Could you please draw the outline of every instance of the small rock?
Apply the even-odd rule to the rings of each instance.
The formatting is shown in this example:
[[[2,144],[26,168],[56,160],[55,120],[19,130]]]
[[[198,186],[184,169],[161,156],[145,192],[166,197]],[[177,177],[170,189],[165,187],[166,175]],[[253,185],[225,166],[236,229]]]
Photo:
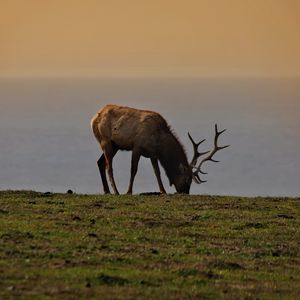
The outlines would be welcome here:
[[[27,232],[26,235],[26,237],[31,239],[34,238],[33,234],[32,234],[29,232]]]
[[[277,217],[282,218],[289,219],[293,219],[295,218],[291,215],[283,214],[278,214]]]
[[[97,235],[98,234],[92,233],[88,233],[88,236],[91,237],[95,237],[96,239]]]
[[[159,253],[158,250],[154,249],[151,249],[151,253],[154,254],[158,254]]]

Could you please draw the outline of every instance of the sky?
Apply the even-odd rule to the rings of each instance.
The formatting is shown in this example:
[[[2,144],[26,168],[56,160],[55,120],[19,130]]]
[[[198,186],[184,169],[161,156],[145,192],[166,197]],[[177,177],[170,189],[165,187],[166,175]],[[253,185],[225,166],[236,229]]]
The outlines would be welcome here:
[[[65,76],[83,77],[90,76],[239,76],[300,77],[300,0],[134,0],[0,0],[0,77]]]

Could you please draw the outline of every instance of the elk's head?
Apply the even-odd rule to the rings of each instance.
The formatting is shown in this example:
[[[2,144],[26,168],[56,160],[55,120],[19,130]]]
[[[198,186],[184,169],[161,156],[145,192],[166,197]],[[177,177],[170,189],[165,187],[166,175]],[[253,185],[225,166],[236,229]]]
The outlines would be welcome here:
[[[204,163],[208,161],[217,162],[219,162],[212,157],[216,154],[217,151],[227,148],[230,145],[223,146],[219,146],[218,143],[218,139],[219,137],[226,129],[219,131],[218,130],[217,124],[215,124],[215,128],[214,147],[213,149],[205,152],[199,152],[198,149],[199,145],[205,141],[205,139],[197,143],[195,142],[189,133],[188,134],[189,138],[191,141],[193,146],[194,154],[189,166],[189,171],[191,175],[185,180],[188,182],[190,187],[192,179],[198,184],[200,184],[206,182],[206,180],[202,180],[199,175],[200,174],[208,174],[201,169],[201,168]],[[203,158],[199,163],[197,166],[197,162],[199,158],[199,157],[205,155],[205,154],[209,154]],[[185,193],[189,193],[189,188],[182,192]],[[175,185],[176,189],[177,189],[176,183]]]
[[[193,176],[192,169],[191,170],[190,166],[186,166],[181,163],[179,165],[179,169],[180,175],[175,177],[174,180],[174,185],[178,193],[187,194],[189,194],[190,188],[192,181]]]

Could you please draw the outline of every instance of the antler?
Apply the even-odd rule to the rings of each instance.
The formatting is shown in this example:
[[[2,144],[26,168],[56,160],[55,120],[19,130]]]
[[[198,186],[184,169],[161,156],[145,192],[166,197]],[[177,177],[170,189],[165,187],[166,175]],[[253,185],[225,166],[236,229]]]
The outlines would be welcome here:
[[[201,170],[201,168],[204,162],[209,161],[216,162],[220,162],[213,158],[217,151],[224,149],[230,146],[230,145],[223,146],[219,146],[218,143],[218,139],[221,134],[226,131],[226,129],[219,131],[218,132],[217,124],[215,124],[215,129],[214,146],[213,150],[201,153],[198,152],[198,147],[204,140],[198,143],[195,143],[193,139],[191,138],[190,134],[188,134],[190,139],[192,142],[194,150],[194,156],[190,164],[192,168],[193,168],[197,169],[193,173],[193,178],[195,182],[199,184],[205,182],[207,181],[205,181],[200,179],[199,174],[199,173],[204,174],[208,174]],[[199,164],[197,168],[196,166],[197,160],[201,155],[207,154],[205,153],[209,153],[209,155],[202,159]]]
[[[194,153],[194,155],[190,163],[190,165],[193,169],[194,168],[196,164],[198,159],[200,156],[205,154],[209,152],[210,151],[200,153],[199,151],[198,153],[198,148],[200,144],[201,144],[206,140],[204,139],[197,143],[194,141],[189,132],[188,133],[189,139],[190,139],[193,145]]]
[[[194,155],[190,163],[190,165],[192,169],[196,168],[197,161],[199,157],[208,153],[210,151],[202,152],[198,152],[198,148],[200,144],[201,144],[206,140],[204,139],[197,143],[194,141],[189,132],[188,131],[188,135],[192,143],[194,152]],[[197,173],[198,172],[193,172],[193,180],[197,183],[199,184],[204,182],[206,181],[202,181]],[[200,170],[198,171],[203,174],[205,173]]]

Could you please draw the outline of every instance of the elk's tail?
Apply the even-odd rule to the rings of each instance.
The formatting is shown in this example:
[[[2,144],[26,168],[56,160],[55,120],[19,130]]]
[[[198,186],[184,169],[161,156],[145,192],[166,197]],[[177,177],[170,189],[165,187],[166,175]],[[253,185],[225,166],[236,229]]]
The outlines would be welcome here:
[[[99,122],[99,114],[97,113],[91,120],[90,125],[95,137],[99,143],[100,145],[101,137],[98,126]]]

